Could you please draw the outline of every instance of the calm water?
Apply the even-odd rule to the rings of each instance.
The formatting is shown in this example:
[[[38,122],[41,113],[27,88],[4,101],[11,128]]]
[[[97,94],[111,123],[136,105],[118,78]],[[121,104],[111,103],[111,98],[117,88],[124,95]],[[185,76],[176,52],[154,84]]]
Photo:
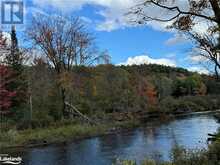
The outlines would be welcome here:
[[[138,161],[145,159],[146,157],[157,158],[168,160],[170,157],[170,152],[174,144],[177,143],[191,149],[198,148],[203,148],[207,147],[206,138],[207,140],[207,134],[216,132],[220,125],[210,116],[207,115],[190,117],[180,119],[164,124],[149,124],[141,128],[135,129],[131,131],[126,131],[112,135],[83,140],[66,145],[52,146],[32,149],[16,154],[23,157],[25,165],[111,165],[116,158],[127,159],[134,159]]]

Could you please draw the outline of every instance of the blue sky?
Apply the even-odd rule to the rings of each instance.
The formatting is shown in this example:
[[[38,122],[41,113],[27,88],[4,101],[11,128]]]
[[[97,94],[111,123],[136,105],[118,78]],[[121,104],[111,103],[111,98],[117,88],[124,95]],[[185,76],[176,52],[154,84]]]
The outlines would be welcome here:
[[[190,50],[190,44],[181,43],[174,45],[166,45],[166,41],[174,36],[172,33],[156,31],[149,27],[142,27],[134,28],[130,28],[120,29],[109,32],[96,32],[98,45],[99,45],[103,48],[107,48],[112,56],[113,63],[117,63],[125,61],[129,57],[141,55],[147,55],[153,58],[167,58],[177,60],[178,63],[178,59],[183,59],[188,51]],[[182,65],[181,63],[178,65]]]
[[[192,60],[189,54],[192,47],[192,43],[184,37],[173,31],[169,31],[166,29],[164,24],[152,22],[148,25],[142,26],[133,26],[128,22],[129,18],[125,14],[129,8],[137,3],[137,0],[25,0],[25,4],[26,22],[29,22],[31,16],[38,12],[48,14],[57,14],[79,16],[87,25],[89,30],[93,33],[96,38],[96,44],[102,50],[107,49],[112,58],[112,63],[115,64],[121,64],[119,63],[127,64],[132,61],[132,64],[135,64],[137,59],[140,64],[140,61],[147,61],[151,63],[160,63],[162,60],[162,64],[174,66],[178,66],[196,70],[200,69],[197,65],[193,66]]]

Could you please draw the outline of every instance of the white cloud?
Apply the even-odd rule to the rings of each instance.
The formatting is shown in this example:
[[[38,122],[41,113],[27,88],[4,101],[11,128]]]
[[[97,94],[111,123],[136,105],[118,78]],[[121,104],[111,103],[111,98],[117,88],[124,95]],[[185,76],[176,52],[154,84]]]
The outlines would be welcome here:
[[[26,14],[32,14],[32,16],[38,16],[40,15],[38,14],[43,15],[49,16],[49,14],[41,9],[36,7],[29,7],[27,8],[26,9]]]
[[[171,59],[176,57],[176,53],[170,53],[166,55],[165,56],[165,57],[170,58],[171,58]]]
[[[127,27],[134,26],[129,23],[131,18],[125,15],[127,14],[131,7],[132,7],[141,2],[143,2],[143,0],[74,0],[74,2],[73,2],[69,0],[48,0],[44,1],[34,0],[33,1],[34,4],[41,8],[44,8],[49,6],[58,9],[63,12],[69,12],[78,10],[82,9],[83,6],[88,5],[97,5],[102,7],[104,8],[98,9],[100,10],[95,12],[100,15],[105,19],[103,21],[99,21],[96,27],[96,30],[103,31],[110,31],[118,29]],[[166,27],[171,24],[167,22],[163,23],[159,22],[151,22],[148,26],[152,27],[153,29],[163,31],[167,31]],[[163,13],[157,8],[152,8],[148,11],[157,15]]]
[[[211,73],[207,70],[207,69],[203,67],[193,66],[194,67],[189,67],[188,70],[194,72],[196,72],[202,74],[207,74],[207,75]]]
[[[190,63],[193,64],[200,64],[208,61],[210,60],[206,57],[210,57],[209,56],[206,51],[202,50],[198,48],[193,48],[188,54],[188,56],[183,60],[185,60]]]
[[[4,62],[7,55],[8,55],[10,46],[11,44],[11,38],[10,33],[6,32],[2,32],[2,36],[3,34],[2,38],[6,40],[5,43],[6,41],[6,46],[1,47],[1,45],[0,48],[1,48],[0,51],[0,63]]]
[[[200,63],[208,61],[208,59],[206,57],[198,55],[193,55],[195,56],[191,55],[186,58],[189,62],[194,63]]]
[[[87,17],[81,16],[80,19],[84,22],[90,24],[93,22],[91,19]]]
[[[177,33],[175,34],[174,35],[174,36],[166,41],[165,44],[169,46],[175,45],[178,44],[183,44],[189,41],[190,40],[187,40],[186,36],[182,34]]]
[[[68,12],[81,9],[86,5],[95,5],[100,6],[103,8],[99,8],[97,12],[100,15],[104,18],[103,21],[99,21],[96,28],[97,30],[106,31],[110,31],[126,27],[133,26],[127,21],[133,18],[129,18],[124,14],[127,13],[130,9],[130,8],[144,1],[145,0],[73,0],[75,1],[67,0],[32,0],[34,4],[41,8],[52,7],[56,8],[63,12]],[[150,6],[145,8],[145,13],[154,17],[160,17],[164,18],[168,16],[172,16],[174,14],[172,13],[171,13],[166,10],[162,10],[159,8]],[[172,23],[170,22],[151,22],[147,25],[149,26],[156,30],[164,31],[168,31],[166,27]],[[175,1],[175,4],[169,4],[172,5],[178,5],[182,10],[186,10],[188,7],[188,1],[184,0],[180,0],[182,1]],[[200,31],[203,31],[207,29],[207,24],[199,20],[198,23],[195,28],[196,29]]]
[[[59,9],[63,12],[67,12],[82,9],[83,6],[88,5],[97,5],[103,7],[103,8],[96,12],[104,18],[104,20],[98,22],[96,29],[102,31],[109,31],[129,26],[127,18],[125,17],[125,13],[127,13],[129,9],[130,8],[139,2],[141,0],[74,0],[74,2],[69,0],[47,0],[45,1],[33,0],[33,3],[41,8],[47,7],[50,6]]]
[[[134,65],[149,64],[155,64],[169,66],[175,67],[176,65],[175,61],[173,60],[172,60],[165,58],[160,58],[156,59],[152,58],[147,55],[140,55],[142,56],[129,57],[126,62],[124,62],[117,65]]]
[[[2,32],[3,36],[4,37],[2,38],[6,40],[6,44],[9,45],[11,45],[11,37],[10,33],[6,32]]]
[[[110,31],[131,26],[133,26],[127,22],[129,22],[129,18],[126,15],[130,8],[138,3],[138,0],[112,0],[110,5],[108,6],[103,10],[99,11],[99,14],[104,17],[104,21],[100,22],[97,26],[97,30],[104,31]]]
[[[68,0],[47,0],[45,1],[33,0],[33,3],[38,6],[43,7],[51,6],[55,8],[59,9],[64,12],[65,11],[67,12],[75,10],[79,10],[85,5],[98,5],[104,7],[113,9],[130,7],[140,0],[76,0],[72,1]]]
[[[54,7],[63,11],[66,11],[77,10],[81,9],[82,6],[87,3],[87,0],[76,0],[72,1],[68,0],[33,0],[33,3],[38,6],[42,8],[47,7],[49,6]]]

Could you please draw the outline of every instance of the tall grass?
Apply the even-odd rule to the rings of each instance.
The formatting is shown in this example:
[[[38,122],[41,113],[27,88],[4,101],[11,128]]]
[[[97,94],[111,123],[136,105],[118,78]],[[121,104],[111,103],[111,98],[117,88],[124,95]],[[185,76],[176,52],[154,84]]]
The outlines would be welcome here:
[[[187,150],[181,147],[177,146],[174,147],[172,153],[171,160],[168,162],[160,162],[153,160],[144,160],[140,165],[214,165],[220,165],[220,142],[216,142],[209,146],[207,150]],[[132,160],[118,160],[112,165],[138,165],[138,163]]]

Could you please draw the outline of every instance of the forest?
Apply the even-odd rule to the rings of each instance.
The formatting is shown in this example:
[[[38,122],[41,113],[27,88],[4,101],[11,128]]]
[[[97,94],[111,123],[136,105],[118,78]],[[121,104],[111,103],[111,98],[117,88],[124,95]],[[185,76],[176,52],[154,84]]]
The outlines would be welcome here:
[[[1,83],[1,99],[0,103],[1,111],[1,123],[9,123],[5,125],[16,125],[18,129],[36,128],[49,126],[51,123],[65,119],[73,119],[78,117],[68,112],[68,108],[65,101],[77,108],[81,113],[89,116],[95,120],[105,120],[107,116],[116,116],[111,120],[129,120],[129,117],[125,118],[117,119],[118,114],[131,113],[130,119],[139,113],[156,113],[164,115],[184,113],[186,112],[216,110],[220,107],[220,83],[214,75],[202,75],[195,72],[190,72],[185,69],[153,64],[125,66],[113,65],[106,61],[102,64],[88,65],[76,65],[72,66],[68,69],[60,71],[46,60],[43,55],[34,59],[31,65],[24,64],[23,62],[26,57],[24,51],[19,47],[15,29],[12,27],[11,36],[11,46],[7,49],[6,41],[1,34],[1,49],[9,52],[0,67]],[[56,59],[56,55],[52,58]],[[50,51],[50,46],[47,51]]]

